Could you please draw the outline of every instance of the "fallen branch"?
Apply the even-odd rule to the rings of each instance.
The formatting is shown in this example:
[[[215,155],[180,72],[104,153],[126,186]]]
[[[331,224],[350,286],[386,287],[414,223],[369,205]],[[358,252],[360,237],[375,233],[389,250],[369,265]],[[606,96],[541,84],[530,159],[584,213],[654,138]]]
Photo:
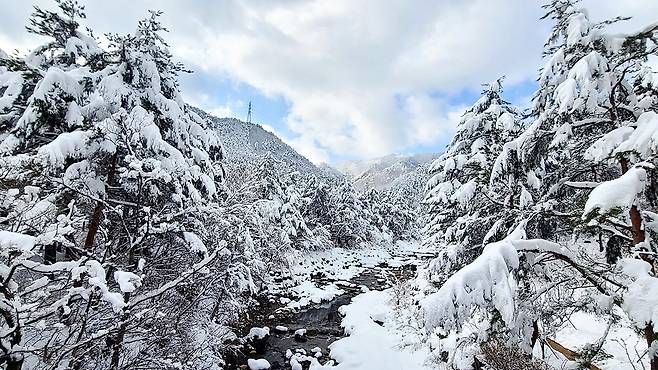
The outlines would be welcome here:
[[[546,338],[546,343],[554,350],[560,353],[565,356],[568,360],[573,361],[578,361],[582,357],[579,353],[567,348],[555,341],[549,338]],[[595,365],[591,364],[587,364],[587,368],[590,370],[602,370]]]

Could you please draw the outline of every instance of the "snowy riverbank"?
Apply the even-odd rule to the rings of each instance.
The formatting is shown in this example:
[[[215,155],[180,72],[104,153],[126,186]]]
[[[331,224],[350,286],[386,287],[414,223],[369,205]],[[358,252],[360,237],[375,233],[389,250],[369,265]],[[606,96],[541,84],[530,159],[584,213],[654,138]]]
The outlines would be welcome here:
[[[418,268],[430,254],[415,243],[398,242],[394,247],[350,250],[334,249],[312,254],[293,256],[289,275],[282,273],[275,276],[267,290],[268,301],[262,304],[259,318],[254,318],[251,324],[260,329],[267,327],[268,337],[256,341],[247,337],[247,346],[244,350],[252,360],[267,360],[272,369],[309,369],[368,369],[381,368],[376,364],[365,361],[382,348],[391,353],[389,361],[393,369],[408,361],[410,355],[419,366],[427,355],[423,353],[409,354],[407,348],[397,348],[401,343],[399,331],[394,330],[397,324],[392,313],[392,302],[389,298],[399,284],[414,277]],[[265,363],[250,361],[254,367]]]

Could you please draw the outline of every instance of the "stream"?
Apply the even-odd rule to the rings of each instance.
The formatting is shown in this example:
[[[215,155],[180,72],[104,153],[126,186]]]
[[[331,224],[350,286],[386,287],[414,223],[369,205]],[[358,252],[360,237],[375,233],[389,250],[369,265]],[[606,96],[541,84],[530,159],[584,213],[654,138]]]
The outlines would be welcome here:
[[[268,327],[271,333],[263,339],[253,339],[235,348],[233,352],[225,357],[227,369],[248,369],[247,359],[266,359],[270,364],[272,370],[292,368],[285,352],[299,353],[316,357],[322,364],[329,360],[329,344],[345,336],[341,323],[342,319],[339,308],[350,303],[353,297],[364,292],[366,288],[370,290],[383,290],[389,288],[396,281],[403,281],[414,277],[418,262],[431,257],[431,255],[405,255],[397,256],[395,266],[389,266],[385,261],[373,267],[365,267],[362,272],[347,282],[330,279],[320,274],[311,277],[312,281],[324,285],[331,283],[338,285],[344,292],[330,301],[309,306],[297,312],[282,309],[283,305],[275,298],[263,296],[259,300],[259,307],[252,312],[246,326],[237,330],[241,334],[246,335],[251,327]],[[294,334],[299,329],[307,330],[303,336]],[[286,327],[286,331],[276,330],[277,327]],[[302,363],[304,369],[308,368],[309,362]]]

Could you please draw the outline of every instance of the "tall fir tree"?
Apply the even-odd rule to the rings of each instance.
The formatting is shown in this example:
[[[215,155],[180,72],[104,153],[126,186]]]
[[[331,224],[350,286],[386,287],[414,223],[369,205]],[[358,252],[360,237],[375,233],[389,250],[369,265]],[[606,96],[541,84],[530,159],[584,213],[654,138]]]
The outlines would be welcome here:
[[[486,85],[481,97],[474,105],[465,112],[457,127],[454,137],[444,153],[432,165],[430,169],[431,177],[426,186],[427,190],[424,202],[428,207],[428,220],[424,230],[424,244],[429,245],[441,245],[440,258],[433,264],[439,271],[439,281],[444,280],[454,272],[477,257],[482,249],[482,243],[489,237],[488,233],[495,225],[497,220],[496,209],[501,206],[488,195],[488,187],[491,167],[499,154],[501,140],[509,135],[505,133],[516,129],[518,123],[517,110],[504,100],[501,95],[502,90],[501,79]]]
[[[178,296],[169,290],[184,283],[214,260],[218,253],[204,244],[194,231],[199,228],[195,210],[216,199],[223,176],[221,147],[217,136],[206,129],[205,123],[186,106],[179,94],[176,75],[184,69],[173,61],[160,34],[164,29],[158,20],[158,11],[139,23],[135,35],[110,36],[110,51],[101,50],[92,37],[79,31],[77,19],[84,18],[84,10],[74,1],[59,1],[59,13],[36,8],[28,30],[54,39],[22,59],[2,59],[2,80],[11,82],[9,105],[3,108],[3,135],[0,144],[5,206],[17,201],[23,206],[9,210],[4,221],[12,248],[20,248],[3,262],[10,273],[3,284],[12,288],[4,293],[4,308],[13,339],[2,347],[8,368],[19,369],[24,356],[58,362],[65,356],[73,368],[107,367],[117,369],[165,359],[168,348],[160,347],[162,357],[145,358],[142,353],[124,345],[127,338],[155,344],[161,333],[151,327],[156,315],[132,315],[150,304],[175,307]],[[51,337],[25,352],[12,352],[39,334]],[[35,290],[22,290],[36,281],[48,295],[38,304]],[[47,325],[44,332],[41,320],[63,320],[68,326]],[[61,358],[46,358],[43,353],[55,353]],[[38,215],[25,221],[25,213]],[[108,305],[97,308],[99,299]],[[36,275],[25,275],[26,271],[37,271]],[[170,300],[158,299],[168,293]],[[151,331],[152,337],[142,335]]]

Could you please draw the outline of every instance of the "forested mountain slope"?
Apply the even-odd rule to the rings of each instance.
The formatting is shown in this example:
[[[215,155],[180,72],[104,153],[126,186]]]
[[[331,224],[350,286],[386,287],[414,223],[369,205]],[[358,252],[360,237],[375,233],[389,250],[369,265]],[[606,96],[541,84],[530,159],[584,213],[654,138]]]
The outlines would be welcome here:
[[[384,190],[405,185],[403,184],[418,176],[424,184],[428,178],[427,171],[430,162],[438,157],[438,154],[428,153],[412,155],[391,155],[379,158],[367,160],[356,160],[339,162],[334,167],[351,178],[356,188],[363,191],[371,189]]]
[[[324,172],[274,134],[264,129],[260,125],[242,121],[236,118],[218,118],[210,115],[199,109],[194,109],[200,116],[210,121],[210,125],[221,139],[227,163],[252,163],[267,154],[277,159],[280,163],[277,167],[279,171],[288,172],[296,171],[305,174],[320,175]]]

